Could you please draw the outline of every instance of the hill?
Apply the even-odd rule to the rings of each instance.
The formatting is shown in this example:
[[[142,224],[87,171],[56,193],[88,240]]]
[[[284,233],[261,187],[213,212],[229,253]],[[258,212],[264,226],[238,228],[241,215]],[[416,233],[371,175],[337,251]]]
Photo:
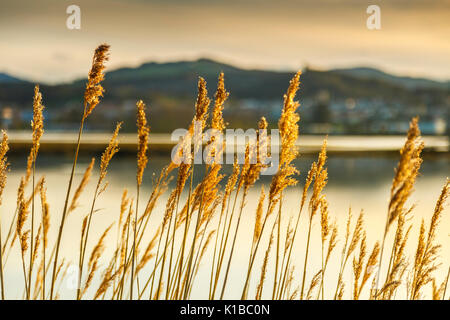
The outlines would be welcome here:
[[[252,127],[261,115],[267,116],[270,123],[275,125],[281,110],[282,98],[294,73],[267,70],[245,69],[207,59],[200,59],[193,61],[183,61],[163,63],[149,62],[135,68],[121,68],[107,72],[104,83],[106,90],[102,105],[91,119],[92,127],[102,130],[109,130],[115,120],[125,120],[125,130],[134,130],[134,103],[141,98],[150,106],[153,119],[152,128],[153,132],[167,132],[186,125],[191,117],[193,105],[196,96],[198,76],[204,77],[208,84],[209,95],[213,98],[219,73],[224,71],[226,88],[231,94],[225,110],[226,119],[235,127]],[[391,75],[378,70],[367,68],[357,68],[325,71],[310,69],[303,70],[299,98],[302,104],[301,115],[305,123],[304,130],[314,132],[318,130],[310,126],[319,123],[332,125],[318,131],[345,133],[367,133],[404,131],[396,123],[400,122],[405,123],[413,116],[420,115],[423,120],[432,121],[437,117],[447,119],[450,108],[449,103],[450,89],[445,84],[426,79],[416,79]],[[48,112],[47,123],[50,128],[63,129],[76,126],[82,110],[81,106],[86,79],[81,79],[69,84],[51,85],[40,85]],[[0,108],[11,105],[15,111],[30,111],[34,84],[26,81],[14,81],[15,77],[3,76],[4,81],[0,81]],[[17,121],[13,121],[13,126],[29,126],[28,116],[21,113]]]
[[[381,80],[406,87],[411,89],[422,88],[433,88],[450,89],[450,81],[436,81],[424,78],[418,78],[402,76],[395,76],[377,69],[364,67],[357,67],[355,68],[333,69],[332,68],[331,72],[341,74],[349,75],[357,78],[364,79],[377,79]]]
[[[0,71],[0,83],[23,83],[24,81],[22,80],[9,75],[10,74],[2,73]]]

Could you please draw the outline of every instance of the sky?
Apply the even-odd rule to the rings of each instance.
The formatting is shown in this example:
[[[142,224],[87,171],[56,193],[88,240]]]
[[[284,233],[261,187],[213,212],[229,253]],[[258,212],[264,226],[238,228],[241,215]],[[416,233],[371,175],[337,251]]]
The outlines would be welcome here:
[[[0,71],[30,80],[51,83],[63,82],[86,76],[90,66],[93,49],[104,41],[111,45],[111,58],[107,68],[112,69],[124,66],[135,66],[148,61],[165,61],[186,60],[207,57],[246,68],[281,70],[296,70],[307,66],[318,69],[364,66],[374,67],[395,74],[430,78],[440,80],[450,80],[450,0],[215,0],[98,0],[94,1],[78,0],[0,0]],[[81,8],[81,30],[69,30],[66,26],[67,15],[66,8],[73,3]],[[381,30],[369,30],[366,25],[368,5],[379,5],[381,12]]]

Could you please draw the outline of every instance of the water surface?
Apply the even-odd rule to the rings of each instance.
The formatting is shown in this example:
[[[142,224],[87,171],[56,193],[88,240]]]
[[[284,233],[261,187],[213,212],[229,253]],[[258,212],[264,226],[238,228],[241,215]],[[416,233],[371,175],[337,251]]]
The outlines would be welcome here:
[[[329,182],[324,191],[329,202],[331,218],[337,221],[342,242],[346,219],[350,206],[355,218],[362,209],[365,214],[365,225],[369,250],[371,250],[375,241],[380,241],[385,220],[390,187],[398,157],[368,154],[361,156],[343,156],[331,155],[328,160]],[[426,156],[412,197],[409,205],[415,204],[412,232],[408,252],[411,258],[416,245],[418,228],[422,217],[428,224],[441,189],[450,171],[450,159],[447,153],[436,156],[430,155]],[[99,210],[94,217],[91,238],[96,241],[105,228],[118,219],[121,196],[124,188],[128,189],[130,195],[135,196],[135,158],[119,154],[110,165],[107,177],[109,184],[106,192],[101,195],[96,206]],[[72,159],[67,155],[41,154],[37,166],[37,177],[45,176],[47,184],[52,219],[50,243],[55,240],[60,217],[64,202]],[[243,221],[239,230],[237,250],[232,262],[229,286],[225,294],[226,298],[238,298],[242,289],[253,230],[255,210],[261,186],[266,183],[266,191],[272,177],[264,176],[251,190],[243,214]],[[68,217],[62,245],[62,256],[68,261],[76,262],[78,258],[78,249],[82,218],[88,213],[98,173],[96,168],[90,184],[80,200],[80,207]],[[10,156],[11,167],[1,209],[2,224],[2,234],[5,235],[16,206],[17,189],[20,178],[24,173],[25,157]],[[297,216],[301,190],[307,172],[316,155],[306,155],[295,161],[296,166],[300,169],[299,185],[288,189],[284,196],[283,211],[283,227],[287,225],[290,216]],[[9,258],[6,268],[7,298],[20,298],[23,291],[23,278],[17,244]],[[442,266],[436,274],[439,283],[445,277],[450,260],[450,210],[446,208],[438,233],[437,241],[442,244]],[[143,204],[151,191],[153,174],[159,174],[162,167],[168,163],[169,157],[153,155],[146,171],[140,200]],[[313,244],[307,276],[307,286],[311,278],[320,268],[320,261],[319,218],[313,221]],[[294,251],[294,260],[297,267],[295,275],[297,283],[301,277],[301,267],[304,255],[306,224],[306,214],[302,220]],[[202,291],[209,283],[208,271],[212,254],[207,254],[202,263],[193,291],[193,297],[202,299],[208,297]],[[160,223],[167,198],[167,193],[161,199],[153,215],[148,233],[148,239]],[[76,172],[75,185],[79,182],[90,160],[89,156],[81,156]],[[333,255],[327,271],[328,275],[336,274],[338,269],[340,246]],[[76,292],[66,282],[61,284],[61,298],[72,298]],[[327,284],[326,288],[327,295],[331,295],[335,287],[335,277],[326,276]],[[111,246],[106,249],[105,255],[110,254],[111,247],[115,243],[117,228],[112,231],[107,241]],[[350,276],[351,260],[348,267],[346,294],[349,295],[352,284]],[[269,267],[267,281],[270,292],[273,271]],[[196,181],[202,176],[202,166],[196,166]],[[228,175],[232,169],[230,165],[225,165],[223,171]],[[259,278],[259,264],[252,279]],[[254,293],[253,286],[250,291],[251,298]],[[91,297],[93,293],[89,292],[86,297]],[[104,260],[103,267],[108,263]]]

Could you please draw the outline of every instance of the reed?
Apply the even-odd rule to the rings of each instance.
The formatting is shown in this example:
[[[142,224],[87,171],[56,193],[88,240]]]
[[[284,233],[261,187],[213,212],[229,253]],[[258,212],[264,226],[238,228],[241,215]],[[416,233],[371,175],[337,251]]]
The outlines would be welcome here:
[[[298,156],[298,151],[295,145],[298,137],[298,121],[301,119],[296,111],[299,106],[299,102],[294,100],[300,84],[300,78],[301,72],[298,72],[291,80],[287,92],[284,96],[284,102],[281,116],[278,125],[281,138],[281,149],[279,157],[279,165],[277,173],[273,176],[269,191],[267,211],[261,227],[261,234],[263,233],[267,220],[273,212],[276,205],[280,200],[282,193],[285,188],[296,184],[297,180],[291,176],[299,173],[297,169],[292,165],[292,161]],[[250,254],[249,264],[241,298],[244,297],[248,289],[251,272],[262,237],[260,236],[253,250]],[[275,220],[278,221],[278,216]],[[275,227],[275,221],[273,229]]]
[[[104,63],[108,60],[108,54],[110,46],[106,44],[102,44],[96,48],[93,57],[92,66],[88,76],[88,80],[84,96],[84,107],[82,119],[80,124],[75,152],[65,200],[64,208],[62,214],[61,221],[59,225],[59,229],[53,266],[50,297],[52,300],[54,292],[58,262],[59,253],[63,231],[67,213],[69,199],[76,167],[78,159],[79,149],[85,121],[99,103],[104,91],[101,83],[104,79],[104,71],[105,67]]]
[[[412,286],[410,295],[410,299],[416,300],[420,298],[422,288],[433,280],[432,273],[438,268],[439,264],[437,262],[440,245],[435,243],[436,233],[442,215],[445,202],[450,194],[450,181],[448,178],[437,201],[435,209],[430,222],[427,235],[425,235],[425,225],[423,219],[422,222],[415,258]]]
[[[363,210],[359,215],[354,227],[353,232],[351,231],[352,213],[350,208],[349,210],[348,217],[346,226],[345,241],[344,245],[342,249],[341,257],[340,270],[338,275],[337,282],[336,290],[334,295],[334,299],[340,300],[339,297],[342,297],[343,291],[344,289],[342,280],[346,265],[353,252],[354,252],[361,238],[363,231]]]
[[[42,95],[39,91],[39,86],[36,85],[34,90],[33,107],[33,120],[31,121],[32,135],[32,145],[30,153],[28,157],[27,163],[27,167],[25,179],[25,183],[28,183],[31,173],[32,177],[32,190],[34,191],[35,187],[35,174],[36,160],[38,153],[40,145],[40,140],[43,134],[44,130],[43,119],[44,121],[43,112],[44,107],[42,104]],[[31,284],[33,265],[33,257],[34,247],[33,238],[34,240],[35,210],[34,194],[33,192],[31,199],[32,199],[31,210],[31,229],[30,236],[31,240],[30,242],[29,273],[28,272],[29,283],[27,297],[30,297]]]
[[[83,269],[84,261],[92,219],[95,209],[95,205],[99,195],[104,192],[108,184],[104,181],[106,177],[109,164],[113,157],[119,150],[118,145],[119,143],[117,139],[122,124],[121,122],[116,125],[115,130],[107,147],[102,155],[100,165],[100,171],[92,202],[90,211],[83,222],[82,235],[80,243],[79,266],[79,283],[77,293],[77,299],[81,299],[82,292],[81,289],[81,284],[83,273]],[[79,187],[76,191],[81,191],[86,183],[91,172],[95,160],[91,160],[91,165],[87,168]],[[77,196],[75,193],[74,200]]]
[[[138,140],[137,163],[136,189],[137,189],[136,201],[135,218],[133,226],[133,238],[132,261],[131,273],[130,282],[130,300],[134,299],[133,298],[133,290],[134,272],[136,260],[136,251],[137,249],[136,244],[137,228],[139,205],[140,185],[141,187],[144,171],[148,161],[147,153],[148,145],[148,135],[150,130],[147,124],[147,120],[145,112],[145,105],[141,99],[137,104],[137,120]]]
[[[47,191],[45,185],[45,179],[42,179],[40,186],[40,193],[42,212],[42,220],[41,224],[43,229],[42,244],[42,289],[41,287],[42,293],[42,299],[45,300],[46,294],[45,296],[46,290],[46,277],[45,273],[46,267],[46,249],[48,245],[48,235],[50,227],[50,219],[49,204],[47,200]]]
[[[2,140],[0,146],[0,207],[2,203],[3,190],[4,191],[6,185],[7,179],[8,164],[6,155],[9,150],[8,139],[7,133],[4,131],[2,131]],[[5,298],[5,286],[4,281],[3,260],[3,255],[2,234],[1,230],[2,226],[1,219],[0,215],[0,275],[1,297],[3,301]]]
[[[385,241],[390,227],[403,211],[406,202],[410,196],[413,190],[414,184],[418,175],[422,160],[421,155],[424,145],[421,139],[420,132],[418,125],[418,117],[412,119],[405,144],[400,151],[400,160],[396,169],[394,178],[392,184],[390,198],[387,215],[381,247],[379,267],[378,270],[376,284],[375,298],[379,297],[378,296],[377,292],[379,285]]]
[[[235,157],[232,174],[229,177],[226,184],[223,198],[222,199],[220,216],[218,230],[222,221],[222,217],[225,212],[225,216],[223,222],[222,234],[218,248],[217,247],[219,238],[218,231],[217,234],[212,265],[210,289],[210,299],[214,299],[219,279],[227,242],[229,237],[229,232],[231,227],[231,223],[234,210],[234,204],[232,212],[229,218],[229,210],[232,192],[235,190],[236,186],[240,173],[240,167],[237,161],[237,157]],[[217,252],[217,259],[216,256],[216,250]]]
[[[24,195],[25,181],[23,177],[20,182],[18,193],[18,197],[19,207],[17,219],[16,229],[16,233],[19,240],[21,252],[22,263],[22,267],[24,275],[25,290],[27,299],[29,299],[29,293],[28,286],[29,288],[29,283],[27,279],[27,275],[25,263],[25,258],[27,250],[29,247],[28,241],[30,230],[24,230],[25,222],[26,224],[29,214],[29,208],[25,200]]]
[[[25,172],[17,191],[16,211],[11,212],[9,230],[2,238],[3,209],[0,221],[0,277],[1,299],[10,298],[8,284],[9,252],[19,249],[23,279],[23,299],[59,299],[71,262],[59,252],[66,224],[80,231],[78,259],[77,299],[189,299],[202,280],[198,293],[209,299],[224,299],[229,292],[231,281],[242,281],[241,298],[270,299],[396,299],[400,294],[401,283],[406,283],[406,299],[446,299],[450,269],[441,277],[436,274],[443,262],[437,236],[450,192],[449,179],[445,182],[429,221],[423,219],[417,236],[412,228],[416,207],[409,204],[422,162],[423,144],[417,118],[412,119],[391,186],[384,229],[377,241],[370,243],[369,230],[365,230],[363,209],[355,218],[350,210],[341,236],[333,210],[333,203],[324,191],[328,181],[326,137],[316,160],[303,179],[293,162],[300,155],[296,147],[299,131],[299,103],[295,100],[300,84],[300,72],[293,77],[286,92],[278,125],[281,138],[280,163],[268,187],[263,182],[252,213],[246,205],[265,167],[265,152],[271,142],[263,132],[270,126],[264,117],[259,120],[257,137],[246,144],[242,164],[236,156],[232,171],[226,180],[221,161],[225,145],[214,133],[206,138],[203,132],[207,127],[218,133],[226,130],[225,107],[229,94],[225,88],[225,75],[219,74],[210,121],[208,117],[210,101],[204,78],[199,78],[193,118],[170,163],[152,178],[152,187],[148,194],[144,184],[144,173],[147,167],[150,129],[144,102],[140,100],[136,103],[137,115],[136,197],[132,198],[125,189],[121,198],[116,221],[103,228],[99,237],[93,242],[92,230],[99,225],[95,218],[97,201],[108,185],[106,178],[111,160],[119,150],[119,133],[122,123],[117,124],[110,141],[101,157],[98,178],[92,195],[84,194],[94,170],[95,158],[91,160],[73,193],[71,193],[85,122],[99,103],[104,91],[102,83],[110,46],[101,44],[95,51],[84,95],[84,106],[64,205],[55,241],[51,241],[50,206],[52,195],[45,179],[35,180],[36,162],[44,127],[42,95],[36,85],[33,99],[32,144]],[[233,273],[237,252],[244,238],[242,227],[248,220],[252,222],[248,254],[243,257],[246,263],[240,273]],[[5,187],[9,164],[6,155],[9,149],[7,135],[5,131],[0,145],[0,206]],[[198,182],[194,177],[194,159],[199,153],[205,138],[206,169]],[[68,216],[86,203],[86,197],[90,197],[89,206],[80,226],[66,223]],[[287,187],[299,192],[295,215],[290,215],[286,208]],[[160,221],[152,215],[167,192]],[[34,196],[40,196],[41,220],[36,219]],[[414,259],[409,259],[407,252],[416,241]],[[299,245],[306,250],[303,257],[298,254]],[[302,187],[295,187],[300,177],[304,182]],[[338,271],[331,273],[330,264],[337,266]],[[299,258],[302,263],[299,269],[295,264]],[[312,257],[316,247],[317,261]],[[253,282],[252,277],[257,271],[257,279]],[[110,235],[113,226],[115,235]]]
[[[300,299],[303,299],[304,291],[304,287],[306,278],[307,266],[310,245],[310,241],[313,219],[317,212],[318,212],[319,206],[323,207],[326,200],[322,194],[322,190],[323,190],[327,183],[328,173],[326,168],[324,168],[327,156],[326,155],[326,150],[327,140],[325,139],[323,143],[322,148],[317,161],[314,179],[313,192],[309,202],[309,212],[310,210],[309,219],[305,256],[304,261],[303,274],[300,295]],[[322,228],[322,238],[324,238],[323,226]],[[327,213],[323,212],[322,217],[325,213],[327,216]]]

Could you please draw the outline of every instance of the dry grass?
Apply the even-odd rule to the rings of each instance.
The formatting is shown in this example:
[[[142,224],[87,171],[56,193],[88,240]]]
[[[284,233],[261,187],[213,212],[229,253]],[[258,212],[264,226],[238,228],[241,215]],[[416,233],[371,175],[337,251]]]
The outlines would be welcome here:
[[[295,100],[300,84],[300,72],[293,77],[285,94],[281,117],[278,123],[281,139],[280,164],[266,192],[262,186],[255,213],[246,209],[249,191],[254,187],[264,166],[259,152],[270,143],[267,137],[258,135],[255,143],[247,143],[244,162],[241,166],[236,159],[231,173],[222,187],[222,165],[216,161],[224,149],[213,136],[208,143],[209,151],[205,173],[198,184],[194,184],[193,151],[187,156],[187,162],[178,162],[191,137],[198,138],[194,123],[220,131],[227,129],[222,112],[229,94],[225,88],[225,75],[220,73],[210,124],[208,118],[210,103],[205,79],[200,78],[192,123],[175,158],[154,178],[151,192],[143,195],[147,200],[144,206],[139,207],[141,188],[148,160],[149,130],[144,101],[137,102],[137,132],[138,140],[136,182],[136,195],[124,190],[116,221],[116,240],[112,239],[111,224],[94,243],[89,236],[96,211],[95,204],[108,185],[106,180],[108,166],[119,149],[119,122],[100,160],[100,174],[90,201],[83,195],[93,171],[95,159],[91,161],[73,195],[71,191],[84,125],[90,115],[99,104],[104,91],[102,84],[109,46],[105,44],[96,48],[84,96],[84,109],[63,211],[58,225],[50,224],[50,207],[44,178],[35,183],[35,164],[44,127],[42,95],[36,85],[33,108],[32,144],[25,174],[20,182],[17,194],[17,207],[10,220],[9,233],[1,233],[8,228],[0,224],[0,263],[1,299],[15,298],[6,284],[8,257],[17,238],[24,280],[23,299],[59,299],[61,285],[67,275],[70,262],[59,255],[67,215],[88,201],[91,205],[80,226],[69,225],[80,230],[78,254],[78,289],[73,299],[190,299],[196,281],[200,278],[205,281],[198,294],[210,299],[223,298],[230,286],[232,262],[241,236],[242,215],[254,214],[254,224],[247,268],[241,270],[239,279],[234,279],[240,286],[242,299],[382,299],[395,299],[404,284],[407,299],[446,299],[450,269],[447,261],[442,261],[436,236],[450,191],[449,180],[445,182],[429,222],[422,221],[418,235],[413,235],[411,223],[415,208],[408,204],[422,163],[421,153],[423,149],[417,118],[412,120],[391,187],[384,231],[374,243],[370,244],[366,235],[363,211],[354,219],[350,208],[343,236],[338,233],[338,226],[324,191],[328,182],[326,138],[316,161],[307,174],[303,186],[299,188],[298,213],[289,219],[283,209],[283,191],[296,185],[300,174],[292,162],[300,155],[295,147],[299,130],[299,103]],[[0,206],[8,172],[8,135],[4,132],[0,147]],[[160,197],[169,191],[161,221],[152,216]],[[310,262],[314,239],[319,239],[320,268]],[[35,198],[39,193],[41,202],[40,219],[36,219]],[[409,259],[405,249],[415,246],[415,258]],[[267,120],[263,117],[257,124],[260,130],[268,127]],[[437,270],[443,265],[445,279],[436,279]],[[338,267],[338,272],[326,272],[331,263]],[[294,266],[295,257],[303,261],[301,268]],[[56,242],[49,241],[51,232],[57,232]],[[168,191],[169,182],[175,177],[176,185]],[[305,222],[306,233],[300,233],[301,222]],[[204,259],[209,252],[212,256],[205,267]],[[300,252],[298,247],[305,245],[305,252]],[[11,213],[1,211],[2,218]],[[201,266],[210,273],[199,272]]]

